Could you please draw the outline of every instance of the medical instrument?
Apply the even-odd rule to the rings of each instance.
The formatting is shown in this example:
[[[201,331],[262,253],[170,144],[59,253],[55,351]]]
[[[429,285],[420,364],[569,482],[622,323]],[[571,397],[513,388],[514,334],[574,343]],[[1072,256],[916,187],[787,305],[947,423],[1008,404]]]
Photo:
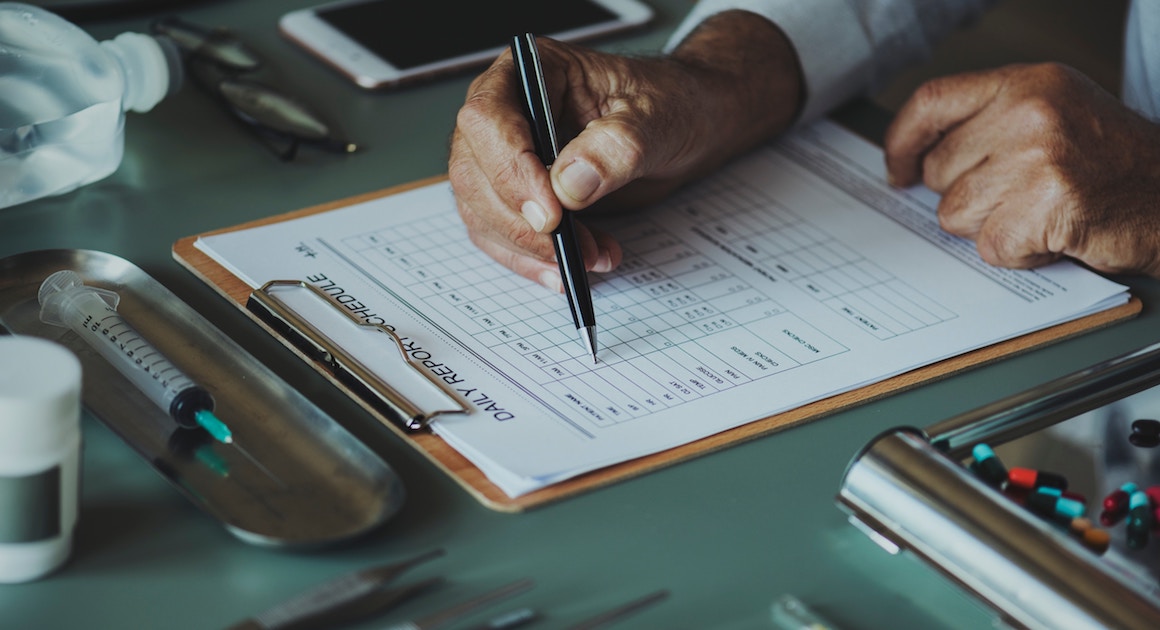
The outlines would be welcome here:
[[[477,626],[473,626],[470,630],[508,630],[525,625],[539,619],[539,615],[534,609],[528,608],[520,608],[497,616]]]
[[[670,592],[666,589],[662,589],[603,612],[570,627],[569,630],[593,630],[606,627],[667,598]]]
[[[367,569],[343,576],[317,586],[287,600],[257,615],[230,626],[229,630],[307,630],[313,628],[333,628],[381,613],[442,581],[437,577],[394,588],[387,588],[387,584],[410,568],[444,554],[443,549],[437,549],[400,562]]]
[[[389,626],[383,630],[436,630],[486,606],[527,591],[533,586],[533,582],[527,578],[496,589],[428,616],[411,621],[407,621]]]
[[[146,397],[166,411],[177,424],[186,428],[201,427],[223,444],[232,442],[232,432],[214,413],[214,400],[211,394],[192,380],[131,326],[115,311],[120,299],[115,292],[86,285],[74,270],[62,270],[49,275],[40,286],[38,300],[41,306],[40,318],[43,323],[71,329],[134,384]]]

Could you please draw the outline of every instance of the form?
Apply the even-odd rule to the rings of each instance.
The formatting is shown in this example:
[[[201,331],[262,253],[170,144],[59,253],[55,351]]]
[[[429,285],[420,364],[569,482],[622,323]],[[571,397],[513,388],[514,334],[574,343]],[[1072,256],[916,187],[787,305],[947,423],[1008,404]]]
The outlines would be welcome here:
[[[765,146],[654,207],[620,216],[581,216],[614,234],[624,248],[624,262],[615,272],[590,276],[602,350],[594,366],[577,340],[564,298],[510,272],[473,247],[457,214],[450,185],[442,182],[324,213],[199,239],[196,246],[254,288],[276,278],[308,281],[365,319],[389,325],[401,336],[406,353],[464,401],[471,413],[438,418],[431,427],[512,498],[585,472],[657,452],[1035,330],[1126,303],[1126,288],[1067,261],[1030,271],[993,268],[977,257],[973,243],[941,232],[934,213],[937,197],[926,189],[898,191],[886,185],[881,150],[831,123],[821,122]]]

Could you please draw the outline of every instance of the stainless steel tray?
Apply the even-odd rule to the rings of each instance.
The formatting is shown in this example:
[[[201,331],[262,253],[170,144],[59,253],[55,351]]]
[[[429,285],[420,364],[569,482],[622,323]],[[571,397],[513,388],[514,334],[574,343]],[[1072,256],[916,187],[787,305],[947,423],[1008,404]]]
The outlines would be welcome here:
[[[80,250],[50,250],[28,252],[0,259],[0,331],[42,337],[60,342],[78,354],[83,368],[83,401],[85,408],[111,428],[190,501],[222,523],[233,534],[245,542],[269,546],[319,546],[359,536],[386,521],[403,506],[405,491],[395,472],[381,458],[155,280],[128,261],[106,253]],[[72,331],[40,323],[37,291],[45,276],[62,269],[75,270],[87,284],[120,294],[119,314],[181,369],[215,395],[217,413],[234,433],[234,444],[217,443],[200,431],[179,430],[166,412],[147,400],[135,387]]]
[[[1160,530],[1154,530],[1144,549],[1127,544],[1124,521],[1107,526],[1099,522],[1103,497],[1129,480],[1143,488],[1160,484],[1160,452],[1129,444],[1133,419],[1160,417],[1160,347],[1159,343],[1092,366],[1039,387],[921,429],[900,427],[873,440],[849,464],[837,499],[853,523],[890,551],[911,551],[995,609],[1007,625],[1030,628],[1160,628]],[[988,443],[1006,467],[1021,467],[1063,474],[1071,487],[1087,497],[1087,516],[1112,536],[1111,547],[1101,555],[1085,547],[1063,527],[1040,518],[976,477],[967,467],[973,445]]]

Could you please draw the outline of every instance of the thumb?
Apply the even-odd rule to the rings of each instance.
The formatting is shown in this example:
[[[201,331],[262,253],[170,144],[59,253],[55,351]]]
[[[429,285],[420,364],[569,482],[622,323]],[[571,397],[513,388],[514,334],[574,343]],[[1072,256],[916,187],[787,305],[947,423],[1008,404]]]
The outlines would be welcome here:
[[[563,148],[551,170],[552,186],[562,206],[574,210],[585,208],[636,179],[653,175],[673,162],[675,156],[662,135],[648,133],[640,118],[626,113],[611,113],[588,123],[581,133]]]

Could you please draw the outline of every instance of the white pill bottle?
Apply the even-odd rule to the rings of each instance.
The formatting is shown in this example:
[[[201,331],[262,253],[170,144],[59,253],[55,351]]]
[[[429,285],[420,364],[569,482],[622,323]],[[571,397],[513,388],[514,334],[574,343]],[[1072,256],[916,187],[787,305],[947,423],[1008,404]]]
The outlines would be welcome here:
[[[73,533],[77,519],[80,470],[80,412],[81,364],[72,352],[57,343],[30,336],[0,335],[0,583],[25,582],[43,577],[63,564],[71,554]]]

